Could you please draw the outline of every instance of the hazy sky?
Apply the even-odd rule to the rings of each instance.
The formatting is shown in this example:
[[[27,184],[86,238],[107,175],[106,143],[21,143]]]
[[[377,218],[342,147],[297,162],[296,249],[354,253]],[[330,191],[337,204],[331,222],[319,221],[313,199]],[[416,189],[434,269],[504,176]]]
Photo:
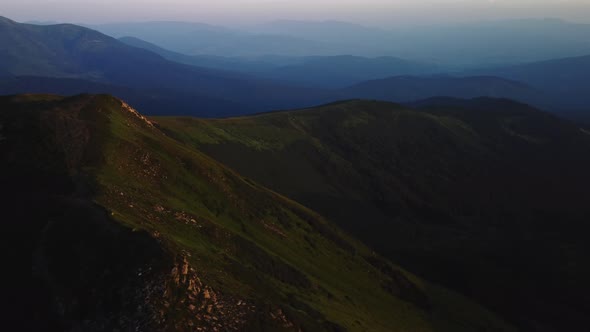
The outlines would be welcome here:
[[[83,23],[100,23],[130,21],[161,20],[178,20],[230,25],[247,24],[280,19],[327,20],[343,20],[377,26],[393,26],[399,24],[433,24],[445,22],[461,22],[487,19],[555,17],[580,22],[590,22],[590,0],[1,0],[0,15],[20,21],[32,20]]]

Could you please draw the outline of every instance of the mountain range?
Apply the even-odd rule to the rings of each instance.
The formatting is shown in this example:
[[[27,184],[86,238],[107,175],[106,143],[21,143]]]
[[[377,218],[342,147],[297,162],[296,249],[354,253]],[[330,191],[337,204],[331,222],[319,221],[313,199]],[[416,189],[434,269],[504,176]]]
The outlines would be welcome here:
[[[16,238],[32,245],[32,296],[26,315],[34,330],[53,331],[513,331],[578,331],[590,325],[590,274],[588,234],[590,230],[590,89],[589,25],[553,20],[519,20],[385,30],[341,22],[278,21],[249,27],[228,28],[196,23],[172,22],[119,23],[96,26],[44,23],[18,23],[0,16],[0,192],[7,224],[26,223],[32,232]]]
[[[170,60],[182,63],[210,68],[237,71],[260,77],[302,85],[315,87],[336,89],[343,88],[358,82],[372,79],[376,79],[388,76],[409,75],[420,75],[438,73],[441,69],[431,64],[419,63],[389,56],[371,58],[356,56],[305,56],[301,57],[287,56],[234,57],[230,58],[221,56],[203,55],[190,56],[170,51],[134,37],[124,37],[119,40],[129,45],[146,49],[158,54]]]
[[[179,53],[194,55],[250,56],[271,55],[295,56],[314,55],[334,55],[346,53],[346,48],[342,45],[320,42],[287,35],[281,35],[274,33],[257,34],[246,31],[199,23],[179,22],[161,22],[121,23],[94,25],[88,27],[118,38],[130,36],[139,38]]]
[[[89,29],[73,25],[39,25],[21,24],[2,18],[0,34],[3,47],[0,51],[0,93],[7,94],[30,92],[70,95],[81,93],[109,93],[128,100],[148,114],[181,114],[211,117],[237,115],[266,111],[310,106],[332,101],[354,98],[367,98],[403,102],[439,96],[470,98],[482,96],[509,98],[528,103],[549,111],[558,112],[568,117],[587,122],[586,107],[589,101],[584,82],[588,79],[588,56],[570,58],[527,64],[433,75],[443,69],[435,66],[391,57],[369,58],[351,56],[299,57],[270,56],[251,58],[207,56],[191,56],[173,52],[138,39],[128,38],[118,40]]]
[[[231,72],[195,67],[169,61],[154,53],[124,44],[113,38],[83,27],[68,24],[44,26],[21,24],[3,18],[1,22],[0,39],[3,47],[0,51],[0,69],[24,80],[32,85],[39,85],[38,80],[30,77],[72,78],[98,82],[105,85],[132,88],[149,97],[158,100],[158,94],[164,94],[167,98],[177,95],[179,100],[172,108],[186,109],[193,106],[195,114],[241,112],[308,105],[327,99],[320,90],[291,86],[262,79],[258,79]],[[214,107],[200,112],[194,105],[200,105],[201,99]],[[216,107],[210,103],[210,99],[222,99],[227,100]],[[121,91],[117,88],[110,88],[105,91],[85,91],[116,93]],[[48,89],[60,89],[61,85],[54,81]],[[86,92],[82,89],[71,91],[69,94]],[[150,101],[144,100],[141,104],[149,107]],[[18,92],[4,90],[4,94]],[[243,105],[239,109],[231,104]],[[119,97],[128,97],[125,93]],[[188,105],[183,105],[185,99]]]
[[[555,19],[522,19],[448,25],[421,26],[406,28],[376,28],[338,21],[304,21],[282,20],[241,28],[228,28],[197,23],[175,22],[145,22],[96,25],[89,27],[118,38],[127,36],[136,37],[177,52],[192,55],[249,56],[277,55],[298,56],[318,55],[329,56],[345,54],[372,57],[387,55],[446,66],[477,66],[539,61],[572,56],[590,54],[587,36],[590,32],[590,24],[577,24]]]

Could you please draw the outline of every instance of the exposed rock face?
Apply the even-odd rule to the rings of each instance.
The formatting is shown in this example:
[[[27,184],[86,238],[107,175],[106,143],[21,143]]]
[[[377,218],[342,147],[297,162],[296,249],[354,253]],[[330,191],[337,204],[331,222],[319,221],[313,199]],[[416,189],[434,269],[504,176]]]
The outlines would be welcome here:
[[[32,254],[34,291],[40,295],[40,301],[33,310],[47,316],[38,322],[40,329],[59,331],[236,331],[248,330],[256,331],[257,321],[274,321],[275,325],[289,331],[299,331],[298,327],[281,308],[266,305],[244,298],[228,295],[206,284],[196,268],[191,265],[189,254],[174,257],[162,247],[157,238],[143,232],[135,232],[113,221],[109,212],[94,204],[82,199],[51,199],[47,200],[47,210],[37,211],[40,216],[56,215],[58,211],[68,211],[64,216],[40,226]],[[52,326],[41,325],[52,321]]]
[[[151,127],[154,127],[153,123],[146,118],[146,117],[142,115],[129,105],[127,103],[123,102],[122,102],[122,106],[123,110],[125,110],[131,113],[143,121],[148,125]]]
[[[190,266],[188,259],[184,256],[177,259],[165,283],[165,290],[161,298],[162,308],[159,313],[158,320],[163,326],[172,327],[176,330],[219,331],[234,331],[241,330],[247,322],[248,318],[256,312],[256,307],[245,299],[240,299],[222,294],[202,282],[197,273],[196,269]],[[179,321],[178,317],[185,317]]]
[[[32,255],[34,289],[42,297],[38,310],[56,325],[48,328],[63,331],[101,331],[108,330],[131,331],[240,331],[251,317],[256,314],[256,307],[246,299],[227,296],[213,289],[202,281],[186,256],[174,259],[166,252],[162,250],[158,241],[145,233],[134,232],[110,220],[108,212],[97,206],[83,200],[49,201],[55,209],[71,211],[61,219],[45,224],[41,230]],[[42,213],[53,214],[52,209]]]

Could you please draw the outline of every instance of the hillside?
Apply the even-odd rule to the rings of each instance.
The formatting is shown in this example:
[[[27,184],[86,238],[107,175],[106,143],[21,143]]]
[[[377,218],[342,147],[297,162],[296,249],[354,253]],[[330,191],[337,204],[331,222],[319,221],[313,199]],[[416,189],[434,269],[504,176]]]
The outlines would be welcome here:
[[[7,69],[14,75],[31,75],[40,76],[90,78],[100,80],[126,82],[123,80],[132,80],[140,74],[139,69],[151,68],[152,70],[171,71],[169,75],[177,77],[179,71],[184,70],[191,74],[199,74],[201,81],[221,81],[230,79],[243,78],[243,76],[226,72],[184,66],[168,61],[156,54],[143,49],[131,47],[97,31],[71,24],[39,25],[18,23],[5,18],[0,21],[1,26],[0,37],[3,47],[0,51],[3,60],[2,67]],[[135,84],[155,84],[155,82],[140,82]],[[124,73],[123,69],[129,71]]]
[[[32,290],[36,297],[31,309],[34,329],[99,331],[112,330],[190,331],[199,330],[222,331],[240,330],[253,331],[469,331],[478,330],[506,331],[513,330],[488,311],[458,295],[420,279],[382,258],[340,231],[318,214],[238,174],[195,149],[172,138],[128,105],[115,98],[104,95],[84,95],[66,98],[49,95],[21,95],[0,97],[0,184],[8,207],[25,216],[7,222],[29,221],[32,231]]]
[[[377,251],[427,279],[446,285],[490,307],[526,331],[559,331],[587,325],[590,267],[586,259],[590,251],[585,236],[589,230],[586,221],[590,219],[590,174],[590,134],[587,130],[525,105],[507,100],[483,98],[468,100],[441,98],[417,103],[414,109],[385,102],[354,100],[297,111],[269,113],[247,117],[213,120],[186,118],[154,118],[158,125],[172,136],[200,150],[244,175],[321,213]]]

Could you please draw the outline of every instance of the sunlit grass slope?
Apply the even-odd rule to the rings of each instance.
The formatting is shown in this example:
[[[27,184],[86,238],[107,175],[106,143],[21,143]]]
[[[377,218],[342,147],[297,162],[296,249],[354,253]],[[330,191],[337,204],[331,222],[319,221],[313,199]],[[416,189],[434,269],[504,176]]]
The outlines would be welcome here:
[[[9,183],[24,181],[61,184],[36,189],[35,194],[47,201],[56,201],[70,208],[63,210],[40,202],[37,210],[48,209],[54,212],[36,220],[33,256],[33,276],[44,288],[49,300],[76,298],[86,311],[65,300],[53,320],[91,330],[120,327],[153,330],[265,330],[436,331],[511,330],[508,326],[488,311],[461,296],[426,282],[390,263],[340,231],[317,213],[240,175],[196,149],[173,138],[126,104],[112,97],[87,95],[68,98],[28,95],[1,98],[0,119],[5,172],[13,173]],[[279,142],[261,142],[253,139],[247,142],[257,149]],[[105,303],[101,316],[90,310],[98,303]],[[134,316],[118,317],[117,312],[131,311]],[[361,118],[349,123],[353,126],[365,120]],[[87,279],[78,277],[95,270]],[[59,268],[46,262],[62,262]],[[18,189],[26,194],[30,187]],[[287,131],[280,137],[290,137]]]

